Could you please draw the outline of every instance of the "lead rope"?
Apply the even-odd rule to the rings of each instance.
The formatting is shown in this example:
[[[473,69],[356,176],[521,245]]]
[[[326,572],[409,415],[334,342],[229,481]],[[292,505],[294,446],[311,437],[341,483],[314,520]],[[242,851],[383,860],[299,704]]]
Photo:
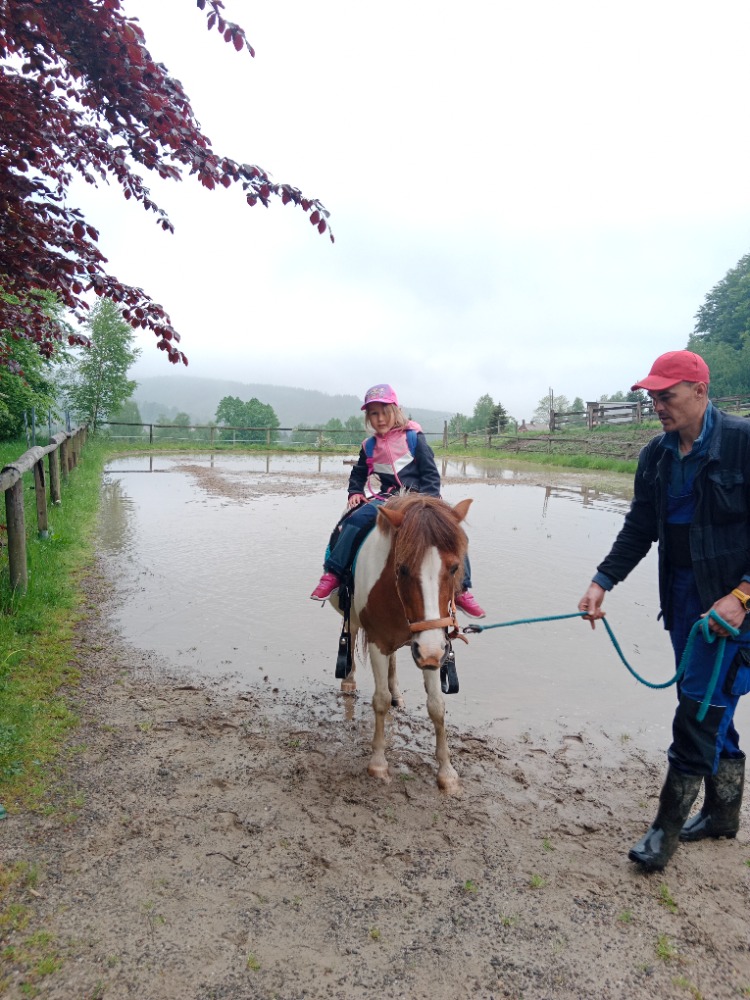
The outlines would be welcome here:
[[[610,625],[605,616],[601,619],[618,656],[632,676],[640,683],[652,689],[664,689],[678,682],[684,673],[692,651],[697,634],[701,632],[705,641],[710,644],[718,640],[718,644],[712,672],[706,692],[697,715],[697,721],[702,722],[705,717],[717,684],[726,644],[726,637],[718,635],[710,630],[708,621],[712,618],[734,638],[739,635],[739,631],[727,623],[712,609],[702,618],[695,622],[690,631],[685,648],[675,675],[668,681],[661,683],[650,682],[639,675],[626,659]],[[472,624],[463,628],[463,633],[480,633],[489,629],[575,618],[587,618],[587,612],[523,619],[487,625]]]

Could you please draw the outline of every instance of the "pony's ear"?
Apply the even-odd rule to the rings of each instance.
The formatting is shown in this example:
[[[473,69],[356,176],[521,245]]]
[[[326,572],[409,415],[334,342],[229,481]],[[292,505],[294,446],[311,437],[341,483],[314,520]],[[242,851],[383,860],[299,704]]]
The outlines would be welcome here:
[[[384,506],[378,506],[378,517],[385,517],[393,528],[399,528],[402,523],[404,515],[404,511],[394,510]]]
[[[454,513],[458,521],[460,522],[464,520],[473,501],[472,499],[465,499],[456,504],[453,508]]]

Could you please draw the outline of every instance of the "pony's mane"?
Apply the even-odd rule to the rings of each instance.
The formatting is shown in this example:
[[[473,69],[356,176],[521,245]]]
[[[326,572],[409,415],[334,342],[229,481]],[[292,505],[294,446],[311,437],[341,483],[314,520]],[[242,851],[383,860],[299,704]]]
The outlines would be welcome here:
[[[427,548],[434,546],[444,552],[453,552],[463,561],[467,546],[467,537],[447,504],[438,498],[421,494],[401,493],[387,502],[391,509],[403,512],[403,520],[398,532],[398,556],[400,562],[420,562]]]

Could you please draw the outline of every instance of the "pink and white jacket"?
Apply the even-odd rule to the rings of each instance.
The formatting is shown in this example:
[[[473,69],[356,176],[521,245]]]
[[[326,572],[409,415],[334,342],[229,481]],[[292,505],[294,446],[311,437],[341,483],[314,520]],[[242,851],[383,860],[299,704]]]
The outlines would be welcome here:
[[[403,488],[439,497],[441,485],[440,475],[435,462],[434,454],[427,442],[420,425],[410,420],[405,428],[393,428],[384,435],[374,435],[363,442],[357,463],[353,468],[349,479],[348,496],[359,495],[385,496]]]

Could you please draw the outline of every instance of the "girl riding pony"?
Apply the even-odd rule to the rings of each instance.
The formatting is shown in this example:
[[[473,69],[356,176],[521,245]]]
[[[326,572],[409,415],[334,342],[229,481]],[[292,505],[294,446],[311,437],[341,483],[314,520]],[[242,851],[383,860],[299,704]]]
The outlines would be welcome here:
[[[438,497],[440,493],[441,481],[432,450],[428,444],[419,424],[406,418],[399,406],[396,394],[391,385],[379,384],[367,390],[362,408],[366,415],[365,424],[374,431],[374,435],[363,442],[358,461],[350,475],[348,487],[348,507],[350,511],[341,525],[335,543],[327,554],[322,577],[311,595],[314,600],[324,601],[337,591],[342,577],[351,565],[355,547],[368,527],[373,527],[377,514],[377,506],[391,495],[402,490],[415,491]],[[471,617],[484,618],[485,613],[471,592],[470,567],[466,557],[462,590],[455,598],[455,606]],[[368,501],[365,490],[371,495]]]

